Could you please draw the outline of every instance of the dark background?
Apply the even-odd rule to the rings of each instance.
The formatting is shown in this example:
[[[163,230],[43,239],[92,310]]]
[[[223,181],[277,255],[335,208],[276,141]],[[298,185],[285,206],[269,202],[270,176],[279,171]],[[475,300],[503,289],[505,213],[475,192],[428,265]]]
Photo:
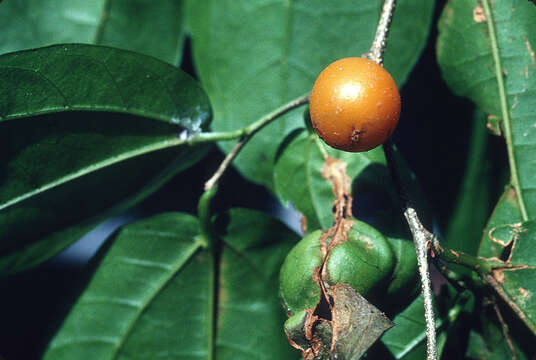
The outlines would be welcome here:
[[[179,175],[154,194],[126,214],[102,225],[63,253],[38,267],[0,281],[0,354],[5,360],[38,359],[67,314],[70,307],[88,281],[89,273],[85,268],[87,261],[106,237],[121,225],[134,219],[165,211],[183,211],[195,213],[198,199],[202,192],[203,181],[209,178],[224,156],[215,148],[204,160]],[[452,95],[442,80],[435,56],[436,24],[445,0],[437,1],[433,27],[428,44],[402,91],[403,111],[399,126],[394,136],[394,141],[414,170],[435,213],[439,230],[444,229],[448,215],[453,209],[456,194],[461,182],[459,175],[464,169],[471,128],[470,121],[473,116],[473,107],[468,101]],[[285,209],[262,187],[247,182],[232,168],[222,179],[220,188],[224,190],[216,197],[214,206],[216,211],[236,206],[243,206],[273,213],[285,217],[294,229],[298,230],[297,215]],[[181,66],[184,70],[195,76],[188,41],[185,46],[186,55]],[[504,146],[500,138],[493,138],[492,145],[499,157],[504,161]],[[361,209],[360,218],[367,218],[367,209]]]

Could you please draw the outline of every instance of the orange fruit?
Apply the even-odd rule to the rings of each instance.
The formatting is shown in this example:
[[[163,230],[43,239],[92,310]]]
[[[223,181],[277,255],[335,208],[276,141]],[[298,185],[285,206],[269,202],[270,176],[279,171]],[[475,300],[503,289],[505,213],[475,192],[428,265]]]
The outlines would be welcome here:
[[[321,72],[314,85],[310,100],[310,113],[313,126],[318,135],[329,145],[337,149],[352,152],[368,151],[382,144],[391,136],[398,122],[401,109],[401,100],[396,84],[388,72],[381,66],[370,60],[362,58],[343,58],[332,63]]]

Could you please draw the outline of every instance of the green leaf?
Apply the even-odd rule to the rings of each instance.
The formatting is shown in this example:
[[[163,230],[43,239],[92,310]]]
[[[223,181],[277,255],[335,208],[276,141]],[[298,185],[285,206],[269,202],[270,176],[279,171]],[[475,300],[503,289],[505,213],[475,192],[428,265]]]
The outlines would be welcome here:
[[[402,359],[406,360],[415,359],[422,359],[426,357],[426,336],[424,314],[424,306],[422,294],[405,310],[393,319],[395,326],[384,334],[381,340],[391,353],[395,359]]]
[[[527,325],[534,334],[536,334],[536,260],[534,256],[536,249],[536,221],[531,221],[520,223],[500,226],[490,229],[489,234],[490,239],[499,246],[504,248],[501,256],[506,262],[507,267],[503,269],[495,269],[493,272],[493,277],[504,292],[503,297],[516,313]]]
[[[371,193],[375,194],[386,192],[389,200],[390,176],[387,169],[382,149],[378,148],[367,152],[357,153],[344,152],[329,148],[321,143],[316,134],[298,130],[286,138],[275,165],[274,180],[276,193],[283,203],[290,201],[294,206],[307,219],[307,231],[330,228],[333,222],[332,206],[335,199],[331,184],[322,175],[322,167],[325,161],[322,150],[326,151],[332,157],[347,162],[347,175],[354,180],[352,188],[356,199],[361,193]],[[382,209],[387,204],[374,204],[374,207]]]
[[[467,352],[466,356],[470,359],[502,360],[514,358],[511,349],[503,332],[502,326],[497,317],[493,304],[488,303],[486,304],[484,299],[484,303],[479,315],[477,327],[473,322],[473,330],[470,331],[468,339]],[[504,324],[509,328],[509,332],[508,336],[514,349],[518,360],[530,359],[522,350],[517,340],[521,336],[526,336],[526,334],[517,334],[517,328],[516,330],[511,322],[510,324]],[[531,339],[525,337],[522,342],[529,343],[532,347]]]
[[[0,5],[0,21],[3,27],[3,35],[0,41],[0,53],[40,47],[56,43],[87,43],[112,46],[135,51],[156,57],[173,64],[178,64],[182,55],[182,48],[184,39],[183,0],[161,0],[157,1],[139,0],[96,0],[92,1],[74,0],[18,0],[5,2]]]
[[[536,214],[536,185],[535,180],[536,164],[533,160],[536,149],[536,128],[534,124],[535,108],[536,77],[533,72],[535,63],[533,47],[536,42],[536,7],[531,2],[523,0],[491,1],[450,1],[445,8],[439,23],[440,35],[438,42],[438,58],[445,79],[450,87],[456,94],[468,97],[489,114],[501,117],[507,143],[512,145],[509,155],[512,184],[516,189],[522,215],[525,220],[534,218]],[[489,6],[490,12],[485,11]]]
[[[284,257],[298,237],[278,221],[256,212],[243,209],[235,209],[228,212],[226,229],[223,235],[221,256],[215,256],[201,247],[199,224],[193,216],[177,213],[163,214],[126,226],[111,243],[89,284],[47,350],[44,359],[86,359],[88,354],[99,359],[153,359],[157,357],[179,359],[205,358],[234,359],[294,359],[298,356],[291,349],[281,330],[285,317],[277,298],[277,274]]]
[[[330,63],[342,57],[358,57],[370,50],[381,8],[381,2],[365,0],[348,0],[333,2],[318,0],[304,2],[279,0],[270,2],[243,0],[196,0],[187,2],[187,18],[193,37],[193,50],[195,63],[202,82],[210,97],[215,110],[214,125],[215,130],[222,131],[243,127],[285,103],[309,91],[321,70]],[[426,41],[434,4],[427,0],[403,1],[398,5],[388,43],[385,64],[399,85],[403,83]],[[234,163],[247,179],[273,187],[272,176],[276,152],[281,140],[293,130],[302,124],[301,110],[296,110],[271,124],[262,130],[262,136],[257,136],[248,143],[248,151],[241,154]],[[228,152],[233,145],[222,143],[222,148]]]
[[[492,360],[502,360],[512,358],[512,352],[508,345],[506,340],[503,335],[497,327],[494,327],[494,333],[491,339],[483,336],[475,331],[471,331],[469,335],[469,340],[467,354],[468,359],[474,359],[481,360],[479,359]],[[519,360],[523,360],[530,359],[518,348],[517,344],[515,345],[516,357]]]
[[[210,118],[210,108],[207,97],[196,82],[175,67],[146,56],[110,48],[86,45],[61,45],[0,56],[0,112],[0,142],[4,145],[0,157],[0,272],[12,272],[43,261],[73,242],[107,216],[121,211],[149,194],[175,174],[193,163],[206,153],[207,147],[177,147],[183,140],[205,128]]]
[[[411,305],[393,319],[396,326],[389,330],[381,339],[382,343],[386,346],[394,359],[413,360],[418,360],[426,358],[426,334],[423,298],[421,294]],[[448,293],[454,293],[453,288],[443,289],[441,295],[436,298],[444,306],[434,306],[436,318],[437,347],[439,358],[446,349],[447,342],[456,336],[457,325],[456,321],[462,312],[472,313],[473,303],[471,296],[467,293],[458,294],[453,297]],[[448,313],[441,312],[440,309],[448,309]]]
[[[492,207],[491,197],[493,180],[489,162],[482,160],[489,149],[489,134],[484,126],[485,116],[482,112],[477,111],[473,120],[468,156],[465,165],[465,171],[461,188],[457,197],[456,204],[445,233],[445,244],[450,248],[476,256],[480,242],[482,231],[490,214]],[[469,270],[460,266],[456,266],[457,272],[469,273]]]

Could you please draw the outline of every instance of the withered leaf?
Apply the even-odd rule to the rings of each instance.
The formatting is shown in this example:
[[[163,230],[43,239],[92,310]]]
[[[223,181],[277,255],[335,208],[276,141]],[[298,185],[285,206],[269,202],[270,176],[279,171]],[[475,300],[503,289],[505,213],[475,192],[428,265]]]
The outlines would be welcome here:
[[[358,360],[380,336],[394,325],[384,314],[348,285],[344,284],[339,284],[331,288],[334,304],[332,312],[332,326],[333,330],[332,349],[332,353],[333,359],[346,360]]]

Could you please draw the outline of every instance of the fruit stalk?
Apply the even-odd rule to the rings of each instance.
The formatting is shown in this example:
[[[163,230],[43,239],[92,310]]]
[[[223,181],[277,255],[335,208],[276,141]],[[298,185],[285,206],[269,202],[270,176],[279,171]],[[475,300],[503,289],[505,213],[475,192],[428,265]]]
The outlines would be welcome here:
[[[415,210],[410,204],[410,200],[403,188],[403,183],[400,177],[392,151],[392,143],[389,139],[383,146],[388,164],[390,169],[400,197],[403,202],[403,212],[412,233],[416,249],[423,294],[426,325],[427,345],[427,360],[437,360],[437,352],[435,326],[435,317],[433,307],[433,294],[431,286],[431,280],[428,265],[427,249],[430,241],[427,230],[423,226],[420,221]],[[383,67],[383,55],[386,45],[387,38],[396,4],[396,0],[385,0],[373,43],[367,57]]]
[[[386,0],[384,3],[381,15],[378,24],[374,40],[370,50],[367,56],[370,59],[383,66],[383,55],[386,45],[386,41],[390,27],[391,22],[393,15],[394,9],[396,5],[396,0]]]

